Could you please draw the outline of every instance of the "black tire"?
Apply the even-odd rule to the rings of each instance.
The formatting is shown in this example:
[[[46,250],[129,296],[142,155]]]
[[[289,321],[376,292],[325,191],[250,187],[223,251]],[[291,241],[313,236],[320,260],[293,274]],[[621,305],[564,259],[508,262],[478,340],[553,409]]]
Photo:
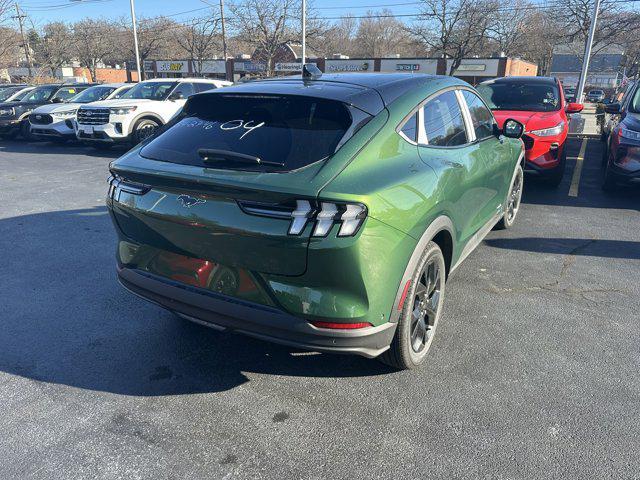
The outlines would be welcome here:
[[[545,177],[545,183],[550,187],[555,188],[559,186],[563,179],[566,167],[566,148],[563,148],[563,152],[561,156],[559,164]]]
[[[427,245],[413,274],[410,285],[390,348],[379,357],[381,361],[397,369],[412,369],[421,365],[425,359],[434,337],[437,325],[442,313],[445,293],[446,272],[445,261],[441,250],[435,242],[431,241]]]
[[[512,227],[515,222],[521,201],[524,183],[524,172],[522,166],[518,165],[511,185],[509,191],[505,204],[503,216],[495,226],[494,230],[504,230]]]
[[[154,134],[161,125],[158,121],[148,118],[142,118],[136,123],[134,127],[131,135],[133,143],[136,145],[140,143],[148,138]]]
[[[19,132],[21,137],[25,140],[30,141],[35,140],[35,139],[31,133],[30,129],[30,125],[28,120],[24,120],[20,123],[20,127]]]
[[[617,189],[617,184],[618,180],[615,174],[610,170],[608,162],[603,165],[603,170],[602,181],[601,185],[602,189],[607,192],[611,192]]]

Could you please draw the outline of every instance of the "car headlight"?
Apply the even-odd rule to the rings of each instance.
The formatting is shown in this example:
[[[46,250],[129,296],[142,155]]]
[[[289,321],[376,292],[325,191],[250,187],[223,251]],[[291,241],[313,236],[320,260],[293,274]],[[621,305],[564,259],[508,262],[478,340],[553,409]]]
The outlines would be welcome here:
[[[53,111],[52,116],[63,118],[69,118],[75,116],[77,112],[77,109],[72,109],[68,110],[54,112]]]
[[[640,141],[640,132],[630,130],[622,126],[621,126],[619,130],[619,135],[623,138],[629,139],[637,141]]]
[[[555,136],[561,134],[566,123],[562,120],[559,124],[553,127],[543,129],[533,130],[527,132],[542,137],[549,136]]]
[[[110,114],[117,115],[125,115],[130,113],[136,110],[138,106],[125,106],[121,107],[114,107],[109,109],[110,113]]]
[[[11,116],[15,114],[15,111],[13,107],[9,107],[11,108],[4,108],[0,109],[0,116]]]

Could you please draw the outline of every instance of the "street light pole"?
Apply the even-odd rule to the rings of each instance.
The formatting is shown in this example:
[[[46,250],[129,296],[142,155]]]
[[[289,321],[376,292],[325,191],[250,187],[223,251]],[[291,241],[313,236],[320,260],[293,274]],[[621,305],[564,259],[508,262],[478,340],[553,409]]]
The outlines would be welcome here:
[[[224,0],[220,0],[220,4],[221,24],[222,34],[223,52],[223,56],[226,63],[227,58],[227,54],[226,31],[225,25],[224,6]]]
[[[136,60],[136,64],[138,77],[138,82],[142,81],[141,72],[140,58],[139,53],[138,39],[136,21],[135,9],[134,4],[134,0],[130,0],[130,4],[132,23],[134,38],[134,43]]]
[[[302,13],[301,17],[302,35],[302,50],[301,54],[302,60],[302,65],[306,64],[305,63],[306,57],[306,0],[302,0]]]
[[[592,16],[589,32],[588,39],[585,46],[584,58],[579,82],[577,91],[576,92],[576,102],[581,103],[584,92],[584,89],[586,82],[594,36],[600,5],[600,0],[595,0],[594,10]]]

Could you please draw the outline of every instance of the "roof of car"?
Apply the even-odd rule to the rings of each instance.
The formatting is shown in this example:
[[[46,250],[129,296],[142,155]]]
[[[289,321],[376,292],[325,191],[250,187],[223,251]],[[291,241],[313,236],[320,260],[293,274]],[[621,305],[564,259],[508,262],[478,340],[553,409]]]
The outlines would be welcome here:
[[[557,79],[554,77],[523,76],[510,76],[508,77],[502,77],[489,80],[482,82],[482,84],[498,84],[505,83],[503,84],[516,83],[528,83],[551,84],[557,84]]]
[[[188,77],[182,78],[158,78],[146,79],[142,82],[195,82],[216,83],[230,83],[223,80],[217,79],[202,78]]]
[[[376,114],[399,97],[436,79],[448,79],[452,85],[466,85],[466,83],[453,77],[444,77],[422,74],[394,73],[340,73],[336,74],[325,74],[313,79],[304,79],[299,75],[251,81],[211,92],[219,94],[240,93],[253,93],[303,95],[336,100],[348,103],[369,113]]]

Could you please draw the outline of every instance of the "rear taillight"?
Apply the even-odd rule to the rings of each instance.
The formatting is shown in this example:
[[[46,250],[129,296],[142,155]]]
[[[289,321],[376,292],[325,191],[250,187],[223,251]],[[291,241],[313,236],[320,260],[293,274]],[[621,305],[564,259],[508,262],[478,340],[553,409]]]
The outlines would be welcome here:
[[[290,207],[243,201],[238,202],[244,212],[252,215],[265,216],[290,220],[288,235],[300,235],[305,229],[309,222],[313,222],[312,237],[326,237],[337,223],[339,228],[337,235],[342,238],[356,235],[367,216],[367,210],[364,205],[355,203],[325,202],[327,201],[316,202],[307,200],[297,200],[294,207]]]
[[[322,321],[312,321],[311,324],[317,328],[334,329],[346,329],[350,330],[355,329],[367,328],[372,326],[372,324],[367,322],[349,323],[326,322]]]

